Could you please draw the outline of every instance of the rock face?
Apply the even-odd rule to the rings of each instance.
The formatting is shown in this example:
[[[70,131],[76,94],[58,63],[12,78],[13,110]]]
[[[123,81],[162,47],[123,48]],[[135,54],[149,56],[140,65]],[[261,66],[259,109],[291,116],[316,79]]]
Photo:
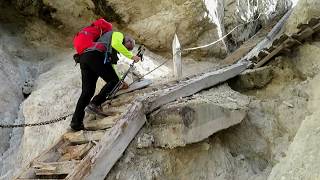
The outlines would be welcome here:
[[[245,41],[255,34],[260,27],[265,25],[271,22],[275,18],[282,16],[290,8],[292,4],[291,0],[265,0],[267,1],[261,0],[256,1],[234,0],[224,0],[224,7],[225,11],[224,12],[223,21],[224,29],[225,33],[230,32],[235,26],[249,22],[247,25],[241,26],[232,33],[230,38],[227,41],[228,47],[231,49],[238,47]]]
[[[228,51],[232,50],[253,35],[254,35],[261,25],[268,23],[274,18],[282,15],[287,11],[291,4],[291,0],[279,1],[281,0],[255,1],[248,1],[222,0],[215,1],[201,0],[181,0],[177,1],[163,0],[155,2],[153,1],[148,2],[140,0],[131,1],[129,0],[121,1],[112,0],[108,1],[104,0],[98,1],[83,0],[79,1],[74,0],[66,1],[32,0],[33,1],[21,0],[15,0],[13,4],[24,14],[37,16],[49,23],[54,25],[62,31],[72,35],[82,27],[87,25],[93,20],[101,16],[114,23],[114,25],[123,31],[132,35],[140,42],[145,44],[150,49],[156,51],[170,51],[173,35],[177,33],[183,48],[202,45],[210,43],[218,39],[236,26],[256,19],[260,13],[262,18],[257,21],[241,27],[231,34],[231,37],[226,41],[222,41],[208,48],[197,50],[196,53],[206,56],[225,57]]]
[[[0,85],[1,83],[0,90],[0,114],[1,124],[13,124],[18,115],[17,113],[19,105],[23,98],[21,90],[19,86],[22,80],[20,73],[19,67],[12,61],[13,57],[10,56],[0,48]],[[9,147],[9,141],[10,137],[11,129],[4,129],[0,128],[0,155]]]
[[[73,66],[73,61],[65,60],[67,61],[62,62],[50,71],[41,75],[38,79],[34,90],[30,96],[22,103],[17,123],[33,123],[51,120],[73,112],[75,105],[75,100],[80,93],[79,89],[80,85],[79,72],[76,68],[69,68]],[[19,168],[22,168],[34,158],[51,145],[65,132],[70,122],[70,116],[66,121],[46,126],[28,127],[22,130],[23,135],[19,138],[15,138],[15,142],[11,142],[12,149],[6,153],[6,155],[2,161],[1,169],[5,175],[7,171],[7,178],[11,177],[14,173],[18,173]],[[58,62],[61,57],[66,57],[67,55],[63,53],[51,60]],[[69,54],[71,59],[72,55],[73,54]],[[17,169],[14,171],[11,169]]]
[[[299,0],[296,6],[295,6],[291,16],[290,17],[285,27],[285,32],[288,34],[292,34],[297,32],[297,27],[299,24],[308,22],[311,18],[320,16],[319,7],[320,9],[320,2],[316,0]]]
[[[238,90],[248,90],[258,88],[262,88],[266,86],[272,79],[273,74],[272,73],[272,68],[271,66],[267,66],[265,67],[264,67],[256,69],[249,69],[245,71],[238,76],[231,80],[233,88],[237,89]]]
[[[232,97],[237,99],[237,104],[231,99],[220,100],[223,101],[217,104],[218,94],[228,94],[228,87],[220,87],[215,91],[204,95],[198,96],[193,99],[186,99],[181,102],[169,104],[159,109],[159,111],[152,113],[149,120],[151,127],[149,134],[151,134],[154,138],[154,145],[157,147],[161,147],[172,148],[202,141],[214,133],[222,130],[239,123],[246,117],[246,106],[250,103],[248,98],[235,95]],[[209,98],[205,97],[209,95]]]
[[[297,131],[297,133],[292,142],[287,153],[273,169],[269,178],[270,180],[285,179],[318,179],[320,176],[318,169],[319,169],[319,138],[318,134],[319,130],[319,92],[320,86],[319,81],[320,77],[318,68],[320,64],[319,61],[315,61],[318,56],[318,51],[313,51],[319,47],[319,42],[306,44],[301,47],[297,52],[296,56],[293,61],[303,78],[308,78],[305,82],[305,88],[307,91],[309,102],[305,105],[308,107],[309,113],[303,120],[300,127]],[[299,93],[302,97],[305,93]]]

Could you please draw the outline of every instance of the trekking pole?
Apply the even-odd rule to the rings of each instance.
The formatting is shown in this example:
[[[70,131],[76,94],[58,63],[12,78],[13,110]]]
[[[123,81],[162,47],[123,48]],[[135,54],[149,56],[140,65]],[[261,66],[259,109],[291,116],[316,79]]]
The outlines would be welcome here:
[[[128,74],[134,66],[135,62],[133,61],[130,65],[129,69],[126,72],[121,79],[116,85],[113,89],[109,94],[106,99],[108,100],[108,99],[110,100],[108,104],[111,105],[111,103],[117,92],[118,92],[124,81],[124,80]],[[145,50],[145,49],[144,45],[140,45],[138,49],[137,57],[138,55],[141,59],[141,61],[143,61],[143,57]]]

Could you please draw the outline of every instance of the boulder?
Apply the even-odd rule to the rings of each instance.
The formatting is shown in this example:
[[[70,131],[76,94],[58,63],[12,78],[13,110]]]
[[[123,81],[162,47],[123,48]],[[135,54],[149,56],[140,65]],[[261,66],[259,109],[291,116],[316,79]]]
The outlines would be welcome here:
[[[224,85],[225,86],[211,89],[210,92],[201,93],[200,95],[190,99],[188,98],[179,100],[176,102],[163,106],[157,111],[151,114],[149,122],[150,122],[150,133],[154,138],[154,146],[159,147],[174,148],[178,146],[184,146],[188,144],[199,142],[207,138],[217,132],[239,123],[246,117],[246,106],[249,102],[248,98],[237,93],[231,90],[228,86]],[[232,97],[226,98],[217,96],[221,93],[226,94],[230,93]],[[223,92],[224,90],[228,92]]]
[[[230,81],[233,87],[234,88],[240,90],[246,90],[258,88],[262,88],[268,84],[272,79],[273,75],[271,66],[267,66],[265,67],[254,69],[249,69],[245,71]]]

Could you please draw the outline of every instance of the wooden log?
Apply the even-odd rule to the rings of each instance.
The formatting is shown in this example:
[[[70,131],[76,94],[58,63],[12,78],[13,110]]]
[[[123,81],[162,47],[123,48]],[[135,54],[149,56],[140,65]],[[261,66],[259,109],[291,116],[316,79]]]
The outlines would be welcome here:
[[[56,162],[61,157],[61,153],[65,147],[67,147],[70,143],[66,141],[62,138],[60,138],[57,143],[56,143],[47,150],[42,153],[32,161],[39,162]]]
[[[89,142],[90,143],[78,145],[74,145],[66,147],[63,153],[63,156],[57,161],[64,161],[77,160],[81,160],[88,151],[93,147],[93,143]]]
[[[38,176],[42,175],[43,176],[61,175],[65,175],[68,174],[73,171],[73,170],[79,162],[80,161],[65,161],[61,162],[53,162],[49,163],[37,162],[33,163],[32,167],[35,169],[35,174]]]
[[[261,59],[268,55],[269,54],[271,53],[267,51],[269,50],[266,49],[264,49],[260,51],[258,55],[258,58]]]
[[[141,100],[136,100],[119,121],[113,128],[109,131],[93,149],[91,149],[87,156],[83,159],[81,163],[66,179],[72,179],[76,180],[85,178],[86,179],[103,179],[113,166],[116,162],[122,155],[126,148],[146,121],[146,118]]]
[[[69,132],[64,134],[63,137],[64,139],[72,144],[82,144],[87,143],[91,141],[99,141],[105,133],[108,130],[98,130],[96,131],[87,131]]]
[[[211,87],[217,84],[225,81],[239,74],[244,71],[247,67],[248,63],[237,63],[218,70],[200,75],[188,80],[182,81],[178,84],[170,89],[165,89],[148,96],[144,102],[146,110],[145,108],[146,113],[150,113],[159,107],[163,105],[183,97],[189,96],[204,89]]]
[[[250,59],[254,56],[255,56],[259,53],[261,49],[268,47],[274,40],[279,33],[281,29],[292,12],[292,9],[288,11],[279,21],[272,29],[268,34],[266,38],[259,43],[258,43],[256,47],[253,48],[247,55],[242,58],[242,60],[246,59]]]
[[[272,41],[279,33],[285,23],[291,14],[293,10],[294,9],[292,9],[288,11],[278,22],[272,29],[269,33],[268,32],[267,39],[268,39]]]
[[[288,39],[289,36],[285,34],[282,35],[277,39],[274,40],[272,44],[273,47],[277,47],[277,46],[281,45],[281,43],[285,41],[287,39]]]
[[[177,34],[175,34],[174,37],[172,45],[173,60],[174,70],[174,75],[176,79],[180,79],[182,76],[182,70],[181,53],[181,48],[180,43],[178,39]]]
[[[288,43],[290,43],[295,40],[293,40],[290,38],[285,41],[273,51],[268,55],[256,64],[254,67],[255,68],[261,67],[263,65],[276,55],[283,49],[286,48],[288,48]]]
[[[141,89],[150,85],[151,83],[152,85],[152,80],[148,79],[143,79],[143,80],[136,82],[131,85],[130,85],[128,89],[120,90],[117,94],[117,96],[120,95],[131,92],[136,90]]]
[[[91,130],[102,130],[110,128],[114,126],[118,120],[120,118],[121,114],[117,114],[113,116],[108,116],[101,119],[92,120],[88,121],[84,121],[84,125],[86,129]]]

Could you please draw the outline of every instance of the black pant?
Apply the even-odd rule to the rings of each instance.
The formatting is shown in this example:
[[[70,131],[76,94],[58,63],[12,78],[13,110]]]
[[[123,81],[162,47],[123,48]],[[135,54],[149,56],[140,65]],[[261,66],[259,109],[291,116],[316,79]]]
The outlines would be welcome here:
[[[82,92],[77,104],[71,123],[75,125],[80,125],[83,123],[83,119],[85,114],[84,109],[89,103],[95,92],[96,87],[96,83],[99,76],[108,83],[101,89],[98,95],[97,95],[92,99],[91,103],[95,104],[95,105],[99,106],[106,101],[106,97],[113,89],[117,83],[118,83],[119,79],[115,71],[110,63],[104,64],[104,53],[97,51],[92,51],[84,53],[80,57],[80,64],[82,80]]]

